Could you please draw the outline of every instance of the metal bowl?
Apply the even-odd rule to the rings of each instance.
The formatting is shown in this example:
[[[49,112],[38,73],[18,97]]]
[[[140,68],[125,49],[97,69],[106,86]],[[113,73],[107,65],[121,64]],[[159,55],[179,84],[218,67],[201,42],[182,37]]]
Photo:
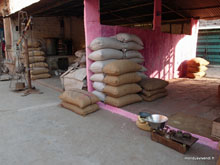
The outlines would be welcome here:
[[[153,129],[160,130],[158,129],[163,129],[165,125],[168,120],[168,118],[166,116],[157,114],[153,114],[145,118],[145,121],[147,121],[151,128]]]

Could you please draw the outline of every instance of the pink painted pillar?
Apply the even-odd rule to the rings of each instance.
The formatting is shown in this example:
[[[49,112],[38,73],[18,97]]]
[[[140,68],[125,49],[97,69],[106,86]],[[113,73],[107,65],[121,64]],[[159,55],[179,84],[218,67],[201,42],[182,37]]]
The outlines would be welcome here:
[[[154,0],[154,11],[153,26],[153,30],[155,30],[160,31],[161,29],[161,9],[162,11],[161,6],[161,0]]]
[[[191,18],[191,34],[193,38],[192,41],[193,39],[192,43],[194,44],[193,47],[192,53],[194,57],[196,57],[196,53],[197,45],[198,37],[199,25],[199,21],[200,20]]]
[[[93,73],[89,70],[90,66],[92,63],[92,61],[88,59],[88,55],[92,52],[91,51],[89,48],[89,46],[92,40],[96,38],[101,36],[101,28],[100,21],[99,4],[99,0],[84,0],[84,26],[85,32],[86,50],[86,56],[87,80],[87,84],[88,90],[89,92],[93,91],[92,83],[90,80],[90,78]]]

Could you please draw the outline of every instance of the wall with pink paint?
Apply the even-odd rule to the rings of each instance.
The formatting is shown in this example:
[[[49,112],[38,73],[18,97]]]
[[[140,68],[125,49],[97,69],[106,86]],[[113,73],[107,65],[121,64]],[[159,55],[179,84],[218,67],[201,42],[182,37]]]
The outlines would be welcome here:
[[[114,26],[100,25],[99,16],[99,0],[85,0],[85,5],[84,18],[86,38],[87,54],[88,54],[92,51],[88,47],[92,40],[96,38],[101,36],[106,37],[112,36],[118,33],[123,32],[135,34],[143,40],[144,44],[144,49],[145,50],[141,51],[145,59],[144,66],[148,69],[146,73],[148,76],[157,78],[166,79],[171,79],[179,77],[179,72],[182,72],[181,64],[186,60],[196,57],[196,51],[198,28],[198,20],[191,20],[191,35],[175,34],[164,33],[158,30],[149,30],[133,28]],[[88,90],[91,91],[93,90],[89,78],[92,73],[88,69],[91,63],[91,62],[87,57],[88,83]]]

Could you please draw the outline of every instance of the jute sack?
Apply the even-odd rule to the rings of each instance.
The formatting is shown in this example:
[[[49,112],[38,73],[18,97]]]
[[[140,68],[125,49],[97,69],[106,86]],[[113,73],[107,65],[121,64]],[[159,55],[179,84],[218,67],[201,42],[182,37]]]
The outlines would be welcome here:
[[[135,42],[129,42],[127,43],[123,43],[123,49],[128,50],[140,50],[144,49],[144,47],[140,45]]]
[[[196,66],[198,67],[187,66],[187,72],[194,73],[199,72],[203,72],[209,69],[205,66]]]
[[[127,60],[130,60],[139,64],[143,64],[144,60],[143,58],[131,58]]]
[[[96,51],[95,51],[90,54],[89,54],[88,58],[94,61],[102,61],[112,59],[122,59],[123,57],[123,52],[118,50],[112,49],[101,49]]]
[[[165,88],[160,88],[162,89],[157,89],[152,91],[148,91],[144,90],[142,92],[144,96],[149,97],[150,97],[156,94],[168,92],[167,91]]]
[[[144,45],[142,41],[137,35],[125,33],[119,33],[115,36],[116,38],[116,39],[122,42],[128,42],[133,41],[137,43],[138,43],[138,44],[143,46]]]
[[[125,53],[125,57],[129,59],[130,58],[144,58],[140,52],[136,51],[135,51],[129,50],[131,51],[126,51]]]
[[[40,50],[35,50],[33,51],[29,51],[29,56],[44,56],[45,54],[45,52]]]
[[[105,61],[99,61],[93,62],[90,66],[90,70],[94,73],[102,73],[103,71],[104,66],[105,66],[110,63],[116,60],[107,60]]]
[[[29,61],[30,63],[43,62],[45,61],[45,57],[43,56],[32,56],[34,57],[29,57]]]
[[[105,101],[106,95],[102,92],[101,92],[94,90],[92,93],[98,97],[101,101]]]
[[[143,79],[140,83],[141,87],[145,89],[146,90],[150,91],[158,89],[165,88],[169,83],[166,81],[160,79],[154,78],[146,78],[148,79]]]
[[[146,101],[150,102],[160,98],[163,97],[167,96],[168,93],[166,92],[162,93],[160,93],[153,95],[149,97],[145,96],[146,95],[141,95],[141,97],[142,97],[144,101]]]
[[[106,74],[116,76],[131,72],[135,72],[140,70],[142,68],[141,65],[138,64],[132,61],[128,60],[118,60],[114,61],[110,63],[105,66],[104,65],[103,72]]]
[[[141,72],[146,72],[147,71],[147,67],[146,69],[143,65],[140,71]]]
[[[109,96],[119,98],[117,97],[121,97],[129,94],[134,94],[139,92],[143,89],[140,86],[134,83],[132,84],[126,84],[119,86],[116,87],[107,85],[105,87],[103,90],[103,92]]]
[[[205,66],[209,64],[209,61],[206,60],[202,58],[198,57],[196,58],[194,58],[188,61],[187,62],[187,66],[191,66],[194,67],[199,66],[203,66],[201,65]]]
[[[78,57],[86,56],[86,54],[85,50],[79,50],[75,52],[75,56]]]
[[[111,76],[109,75],[105,76],[103,82],[109,85],[113,86],[117,86],[125,84],[136,83],[140,81],[141,81],[141,77],[135,72],[131,73],[126,73],[119,76]]]
[[[88,106],[84,108],[83,109],[69,103],[62,101],[61,104],[61,106],[74,112],[80,115],[84,116],[88,114],[96,111],[99,110],[99,106],[97,104],[93,104]]]
[[[33,75],[36,75],[46,73],[50,72],[49,71],[49,69],[47,68],[33,68],[33,70],[32,68],[30,72],[32,76]]]
[[[100,82],[93,82],[93,88],[97,90],[98,91],[102,92],[104,89],[106,85],[104,83]]]
[[[103,82],[104,78],[105,78],[105,74],[101,73],[95,73],[97,74],[93,74],[90,78],[91,81],[98,82]]]
[[[142,72],[135,72],[142,78],[140,79],[145,79],[149,77],[144,73]]]
[[[31,69],[32,68],[37,67],[48,67],[48,64],[44,62],[36,62],[38,63],[34,63],[30,64]]]
[[[112,97],[108,96],[106,97],[105,102],[105,103],[116,107],[120,107],[134,103],[142,101],[142,98],[137,94],[131,94],[117,98]]]
[[[32,75],[31,76],[32,81],[33,80],[40,79],[50,78],[52,76],[48,73],[42,73],[44,74]]]
[[[93,94],[89,92],[82,90],[78,89],[74,89],[70,91],[66,91],[62,93],[59,97],[62,101],[69,102],[67,103],[73,104],[81,108],[84,108],[88,106],[89,105],[97,103],[99,100],[99,98]]]
[[[111,49],[115,49],[122,50],[123,48],[123,43],[122,43],[119,41],[113,38],[105,37],[99,37],[95,39],[90,43],[90,44],[89,48],[92,50],[96,51],[96,50],[109,48]]]
[[[28,48],[36,48],[41,47],[41,43],[39,41],[33,40],[28,40]],[[25,47],[24,42],[22,43],[23,49]]]
[[[189,78],[200,78],[205,76],[207,74],[204,72],[198,72],[196,73],[187,73],[186,77],[187,76]]]

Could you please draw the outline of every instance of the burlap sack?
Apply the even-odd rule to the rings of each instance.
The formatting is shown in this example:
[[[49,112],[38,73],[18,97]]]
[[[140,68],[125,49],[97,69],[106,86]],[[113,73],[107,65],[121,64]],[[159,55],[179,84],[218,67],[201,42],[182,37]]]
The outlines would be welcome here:
[[[203,66],[201,65],[205,66],[209,64],[209,61],[206,60],[202,58],[198,57],[196,58],[194,58],[188,61],[187,62],[187,66],[191,66],[194,67],[199,66]]]
[[[95,89],[92,93],[98,97],[101,101],[105,101],[106,95],[102,92],[100,92],[96,90]]]
[[[116,38],[116,39],[122,42],[128,42],[132,41],[138,43],[138,44],[143,46],[144,45],[142,41],[137,35],[125,33],[119,33],[115,36]]]
[[[143,64],[144,63],[144,59],[142,58],[131,58],[128,60],[130,60],[139,64]]]
[[[139,51],[135,51],[129,50],[131,51],[127,51],[125,52],[125,56],[127,59],[134,58],[144,58],[140,52]]]
[[[149,91],[143,90],[142,93],[144,96],[150,97],[156,94],[163,93],[167,92],[168,91],[164,88],[160,89],[158,89],[151,91]]]
[[[41,47],[41,43],[39,41],[35,40],[28,40],[28,48],[37,48]],[[25,47],[24,42],[22,43],[23,49]]]
[[[115,49],[122,50],[123,48],[123,43],[122,43],[119,41],[113,38],[107,37],[99,37],[95,39],[90,43],[89,49],[90,48],[92,50],[96,51],[96,50],[109,48],[110,49]]]
[[[145,79],[149,77],[144,73],[142,72],[135,72],[142,78],[140,79]]]
[[[30,65],[32,63],[40,62],[44,62],[45,61],[45,57],[43,56],[32,56],[34,57],[29,57],[29,61]]]
[[[110,63],[105,66],[104,65],[103,72],[106,74],[116,76],[121,75],[127,73],[139,71],[142,68],[141,65],[138,64],[132,61],[128,60],[117,60],[115,61],[114,61]]]
[[[40,79],[50,78],[52,76],[48,73],[42,73],[44,74],[32,75],[31,76],[32,81],[33,80]]]
[[[86,56],[86,54],[85,50],[79,50],[75,52],[75,56],[78,57],[82,58],[80,57],[85,56]]]
[[[29,51],[29,56],[44,56],[45,54],[45,52],[44,51],[40,51],[34,50],[36,51]]]
[[[48,67],[48,64],[44,62],[36,62],[38,63],[34,63],[30,64],[31,69],[32,68],[37,67]]]
[[[105,78],[105,74],[101,73],[95,73],[97,74],[93,74],[90,78],[91,81],[98,82],[103,82],[104,78]]]
[[[142,98],[137,94],[131,94],[117,98],[112,97],[108,96],[106,97],[105,102],[105,103],[116,107],[120,107],[134,103],[142,101]]]
[[[84,108],[92,104],[94,104],[98,102],[99,100],[99,98],[93,94],[89,92],[82,90],[78,89],[74,89],[70,91],[66,91],[62,93],[59,97],[62,101],[69,102],[67,103],[73,104],[81,108]]]
[[[134,84],[126,84],[115,87],[113,86],[106,85],[104,89],[103,88],[103,92],[109,96],[119,98],[117,97],[121,97],[129,94],[134,94],[139,92],[143,89],[137,84],[133,83]]]
[[[61,106],[78,114],[84,116],[88,114],[96,111],[99,110],[99,106],[97,104],[93,104],[88,106],[84,108],[83,109],[69,103],[62,101],[61,104]]]
[[[196,73],[187,73],[186,77],[187,76],[189,78],[200,78],[205,76],[207,74],[204,72],[198,72]]]
[[[158,89],[165,88],[169,83],[166,81],[160,79],[154,78],[146,78],[148,79],[143,79],[140,83],[141,87],[146,90],[150,91]]]
[[[209,69],[205,66],[196,66],[198,67],[187,66],[187,72],[194,73],[199,72],[203,72]]]
[[[160,93],[153,95],[149,97],[145,96],[146,95],[141,95],[141,97],[142,97],[144,101],[146,101],[150,102],[163,97],[167,96],[168,93],[166,92],[162,93]]]
[[[123,52],[118,50],[112,49],[101,49],[96,51],[95,51],[90,54],[89,54],[88,58],[94,61],[102,61],[112,59],[122,59],[123,57]]]
[[[106,85],[104,84],[106,83],[98,82],[93,82],[93,88],[97,90],[98,91],[103,92],[104,89]]]
[[[126,73],[119,76],[111,76],[109,75],[105,76],[103,82],[109,85],[113,86],[117,86],[125,84],[136,83],[140,81],[141,81],[141,77],[135,72],[131,73]]]
[[[33,70],[32,68],[30,72],[32,76],[33,75],[36,75],[46,73],[50,72],[49,71],[49,69],[47,68],[33,68]]]
[[[90,66],[90,70],[94,73],[102,73],[103,72],[103,68],[108,64],[116,60],[107,60],[105,61],[99,61],[93,62]]]
[[[129,43],[124,43],[123,45],[123,49],[126,50],[140,50],[144,49],[144,47],[140,45],[135,42],[127,42]]]

